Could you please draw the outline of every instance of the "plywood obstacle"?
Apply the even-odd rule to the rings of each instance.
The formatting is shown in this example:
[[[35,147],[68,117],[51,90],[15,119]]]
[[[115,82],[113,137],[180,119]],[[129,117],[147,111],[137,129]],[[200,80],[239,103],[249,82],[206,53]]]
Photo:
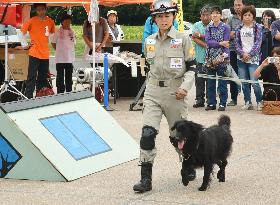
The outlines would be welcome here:
[[[38,180],[63,181],[69,181],[106,169],[137,158],[139,154],[139,146],[132,138],[94,98],[89,91],[79,91],[75,92],[27,100],[0,104],[0,177],[4,178]]]

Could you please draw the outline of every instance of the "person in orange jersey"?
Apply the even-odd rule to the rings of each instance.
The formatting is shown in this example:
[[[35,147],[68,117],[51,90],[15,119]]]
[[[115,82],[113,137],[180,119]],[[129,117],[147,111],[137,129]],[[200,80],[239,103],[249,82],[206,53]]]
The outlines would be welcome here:
[[[21,45],[23,49],[29,49],[29,57],[28,78],[27,76],[25,95],[28,98],[33,98],[34,89],[36,84],[36,89],[39,90],[45,87],[48,87],[47,77],[49,69],[49,38],[55,31],[55,23],[50,17],[46,16],[47,8],[46,4],[42,3],[34,4],[37,15],[33,17],[24,24],[21,29],[20,35]],[[28,31],[31,39],[30,43],[26,42],[26,35]]]

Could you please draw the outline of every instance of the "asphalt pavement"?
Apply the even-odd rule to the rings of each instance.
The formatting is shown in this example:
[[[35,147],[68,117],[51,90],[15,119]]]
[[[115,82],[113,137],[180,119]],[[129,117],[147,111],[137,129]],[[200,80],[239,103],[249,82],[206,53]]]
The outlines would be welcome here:
[[[256,110],[245,111],[240,108],[244,105],[242,93],[238,98],[238,106],[228,107],[225,112],[211,111],[206,111],[202,108],[192,108],[195,96],[194,86],[189,95],[189,119],[207,126],[217,123],[217,119],[222,113],[230,116],[232,123],[231,128],[234,141],[232,153],[228,160],[228,165],[226,169],[226,182],[221,183],[216,179],[217,167],[215,167],[210,188],[204,192],[199,192],[198,187],[202,184],[203,169],[197,170],[197,178],[186,187],[182,185],[180,177],[181,166],[176,153],[169,141],[169,130],[166,118],[162,120],[160,131],[156,139],[156,145],[158,152],[153,169],[153,190],[143,194],[135,194],[132,189],[133,185],[140,179],[140,169],[138,159],[70,182],[55,182],[0,179],[0,189],[1,205],[44,204],[54,205],[59,204],[91,205],[124,204],[132,205],[139,204],[152,204],[169,205],[185,204],[189,205],[246,204],[270,204],[280,205],[280,193],[278,184],[280,180],[279,164],[280,148],[280,116],[267,116]],[[135,140],[139,143],[142,126],[141,122],[142,116],[140,111],[129,111],[129,105],[133,98],[120,98],[114,106],[112,98],[109,105],[116,109],[110,113],[117,121]]]

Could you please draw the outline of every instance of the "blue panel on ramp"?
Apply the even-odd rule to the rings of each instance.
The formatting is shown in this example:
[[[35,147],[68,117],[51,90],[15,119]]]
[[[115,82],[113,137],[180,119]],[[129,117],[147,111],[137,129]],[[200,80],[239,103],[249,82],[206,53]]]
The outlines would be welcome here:
[[[47,118],[39,119],[40,121],[45,127],[56,139],[72,156],[74,158],[77,160],[103,153],[111,150],[111,147],[99,136],[81,116],[76,112],[69,113],[50,117]]]

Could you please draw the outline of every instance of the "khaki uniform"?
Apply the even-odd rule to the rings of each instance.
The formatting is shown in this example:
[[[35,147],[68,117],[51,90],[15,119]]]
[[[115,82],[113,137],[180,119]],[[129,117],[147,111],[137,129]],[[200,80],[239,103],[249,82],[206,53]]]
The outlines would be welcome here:
[[[187,99],[176,100],[175,92],[180,88],[189,91],[193,85],[195,72],[189,68],[186,68],[186,62],[192,62],[194,56],[192,43],[190,37],[184,34],[179,32],[172,26],[170,30],[166,36],[162,38],[158,33],[152,35],[147,38],[145,42],[145,53],[147,61],[150,65],[150,70],[147,79],[147,84],[143,101],[143,126],[150,126],[154,128],[158,131],[160,126],[162,115],[166,117],[170,128],[173,126],[175,121],[182,119],[186,119],[188,114],[187,105]],[[156,153],[156,147],[152,150],[140,150],[140,162],[148,162],[153,163]],[[170,135],[172,136],[175,134],[170,131]]]

